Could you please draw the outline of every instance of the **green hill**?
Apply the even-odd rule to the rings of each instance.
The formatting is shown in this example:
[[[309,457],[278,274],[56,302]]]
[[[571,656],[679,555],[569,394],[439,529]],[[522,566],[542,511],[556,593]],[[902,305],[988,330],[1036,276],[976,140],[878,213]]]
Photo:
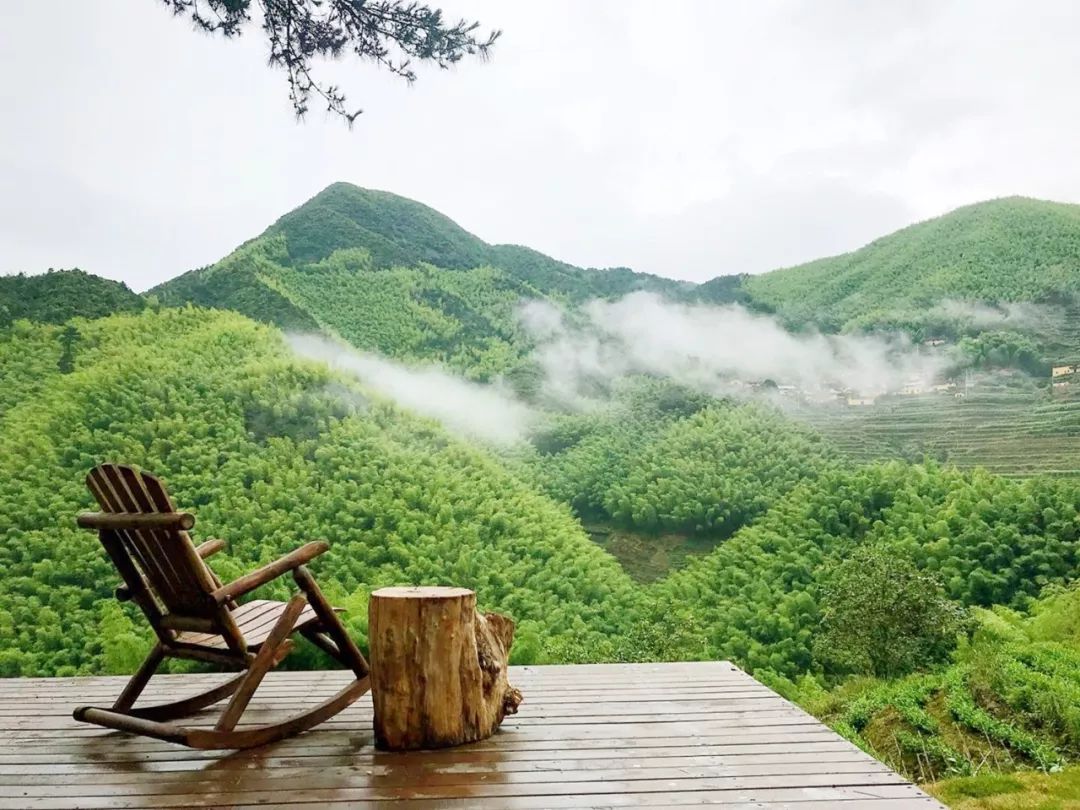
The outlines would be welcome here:
[[[402,358],[440,361],[481,380],[524,367],[530,346],[517,327],[514,311],[522,299],[545,298],[571,307],[593,298],[615,298],[643,289],[677,301],[714,304],[739,303],[760,311],[776,311],[789,325],[833,331],[884,328],[905,330],[917,339],[941,335],[956,340],[995,331],[1031,370],[1080,351],[1080,206],[1017,198],[981,202],[885,236],[854,252],[756,276],[723,276],[698,285],[620,269],[581,269],[518,245],[489,245],[432,208],[393,194],[337,182],[213,266],[192,271],[151,290],[165,304],[190,303],[233,310],[288,330],[336,332],[357,346]],[[1008,308],[1009,304],[1034,304],[1056,309]]]
[[[372,268],[409,267],[426,264],[447,270],[467,270],[487,265],[498,268],[544,293],[564,296],[572,300],[623,295],[636,289],[650,289],[673,294],[691,286],[665,278],[619,268],[614,270],[583,269],[551,258],[530,248],[516,245],[491,245],[474,236],[441,213],[421,203],[388,192],[364,189],[341,181],[330,186],[303,205],[283,216],[259,238],[283,235],[289,266],[301,267],[323,261],[339,250],[363,248],[370,254]]]
[[[0,593],[0,676],[129,670],[150,640],[141,622],[110,598],[115,577],[94,535],[74,528],[73,514],[92,505],[82,481],[87,469],[103,460],[124,460],[162,474],[178,501],[198,514],[197,537],[225,537],[230,546],[220,565],[226,580],[311,538],[327,538],[333,549],[320,565],[320,578],[338,601],[351,608],[351,625],[363,639],[366,595],[373,587],[404,582],[451,583],[476,588],[482,605],[510,613],[520,624],[518,659],[525,661],[561,635],[593,640],[613,634],[635,614],[633,586],[616,561],[593,544],[567,510],[525,485],[482,451],[450,437],[435,424],[400,411],[318,365],[295,361],[277,331],[235,314],[187,308],[80,321],[73,372],[59,373],[52,353],[58,326],[36,325],[0,336],[0,358],[5,371],[18,359],[27,380],[0,411]]]
[[[145,306],[145,300],[128,288],[125,284],[86,273],[78,269],[66,270],[50,270],[44,274],[0,276],[0,327],[19,319],[58,324],[75,317],[97,318],[117,312],[138,310]]]
[[[755,301],[775,310],[794,323],[818,323],[828,329],[843,330],[880,324],[917,325],[924,323],[927,311],[943,301],[988,302],[1059,301],[1080,293],[1080,206],[1016,197],[977,203],[887,235],[854,252],[747,278],[744,286]]]
[[[602,270],[578,268],[519,245],[488,245],[430,207],[392,194],[337,182],[213,266],[192,271],[151,290],[165,305],[186,303],[230,309],[291,331],[322,329],[337,333],[357,346],[401,358],[438,360],[480,379],[520,366],[527,348],[513,312],[522,299],[550,298],[570,304],[596,297],[617,297],[642,288],[676,296],[688,295],[693,285],[622,269]]]

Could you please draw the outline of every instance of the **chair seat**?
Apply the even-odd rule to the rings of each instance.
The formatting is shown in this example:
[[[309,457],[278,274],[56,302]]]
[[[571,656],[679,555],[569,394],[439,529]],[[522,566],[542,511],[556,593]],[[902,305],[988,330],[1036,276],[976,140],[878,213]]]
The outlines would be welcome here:
[[[231,612],[243,638],[249,648],[256,648],[265,641],[288,603],[272,600],[254,600],[240,606]],[[179,643],[226,651],[228,647],[221,635],[191,632],[180,632],[176,638]],[[305,605],[294,626],[295,631],[318,621],[318,617],[310,605]]]

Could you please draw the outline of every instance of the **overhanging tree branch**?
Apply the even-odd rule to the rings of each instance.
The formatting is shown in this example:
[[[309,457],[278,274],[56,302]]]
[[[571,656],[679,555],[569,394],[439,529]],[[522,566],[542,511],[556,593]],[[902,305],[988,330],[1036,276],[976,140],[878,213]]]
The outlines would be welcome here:
[[[238,37],[252,20],[251,6],[254,2],[261,12],[262,28],[270,47],[268,64],[286,71],[290,100],[298,118],[304,118],[313,95],[325,101],[327,110],[351,124],[363,110],[347,108],[345,95],[337,86],[321,83],[312,74],[312,60],[317,57],[339,58],[347,51],[373,62],[411,83],[417,78],[412,66],[413,60],[436,63],[443,70],[470,54],[485,58],[502,32],[495,30],[483,37],[479,32],[479,23],[462,20],[450,25],[444,21],[441,10],[410,0],[162,0],[176,15],[189,17],[198,29],[227,38]]]

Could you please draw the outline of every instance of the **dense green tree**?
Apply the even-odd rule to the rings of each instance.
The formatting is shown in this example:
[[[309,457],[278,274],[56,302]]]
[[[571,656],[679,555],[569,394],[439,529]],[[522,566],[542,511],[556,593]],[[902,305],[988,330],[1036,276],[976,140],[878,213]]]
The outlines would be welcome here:
[[[405,582],[450,583],[476,588],[482,606],[507,612],[521,623],[526,638],[552,640],[570,634],[587,644],[615,634],[635,617],[636,594],[616,562],[588,540],[569,512],[522,483],[484,452],[453,439],[435,424],[408,415],[317,366],[293,360],[278,333],[236,315],[188,308],[80,322],[81,346],[76,370],[62,375],[57,367],[57,327],[24,324],[0,341],[0,357],[15,357],[30,368],[7,408],[0,413],[0,509],[11,518],[0,525],[0,621],[8,615],[12,631],[0,643],[0,665],[6,675],[114,671],[129,666],[147,641],[146,628],[126,610],[106,609],[116,577],[92,534],[74,529],[71,516],[91,503],[82,481],[87,469],[105,459],[135,463],[163,475],[177,501],[197,514],[196,536],[226,538],[230,551],[213,559],[226,580],[315,536],[330,540],[331,552],[318,563],[330,596],[355,609],[349,623],[362,641],[367,592],[378,586]],[[8,351],[11,340],[33,352]]]
[[[795,683],[775,678],[769,682],[878,758],[921,783],[956,776],[1026,767],[1054,770],[1080,752],[1080,652],[1074,634],[1077,590],[1052,587],[1032,608],[1030,616],[1004,608],[973,610],[976,630],[947,666],[897,679],[856,678],[831,691],[809,676]]]
[[[517,318],[516,309],[523,300],[544,299],[573,304],[596,298],[615,298],[640,289],[676,297],[693,297],[693,285],[623,269],[599,270],[578,268],[517,245],[489,245],[428,206],[390,193],[359,188],[348,183],[334,183],[210,268],[197,268],[150,291],[165,305],[191,303],[233,310],[287,330],[334,329],[359,348],[379,350],[389,355],[447,362],[479,379],[519,367],[528,344]]]
[[[59,338],[61,346],[61,352],[60,357],[57,362],[57,367],[61,374],[68,374],[74,371],[75,365],[74,357],[75,353],[75,346],[79,338],[79,334],[77,329],[73,324],[68,324],[60,334]]]
[[[59,325],[75,317],[95,318],[119,312],[141,310],[147,303],[122,283],[89,274],[78,269],[66,270],[51,270],[37,275],[18,274],[5,276],[0,275],[0,330],[9,327],[16,320],[23,319]]]
[[[967,473],[945,467],[892,462],[853,470],[833,470],[797,486],[758,519],[704,557],[695,560],[653,587],[657,598],[697,606],[708,657],[730,658],[756,670],[769,670],[788,676],[823,669],[812,647],[822,619],[821,598],[827,572],[865,544],[873,544],[936,575],[949,599],[965,605],[1011,604],[1023,608],[1047,585],[1065,583],[1076,577],[1080,562],[1080,489],[1075,482],[1046,479],[1011,481],[978,471]]]
[[[869,674],[879,677],[896,677],[941,663],[954,648],[965,624],[963,608],[947,598],[935,576],[917,569],[913,563],[884,546],[864,546],[838,564],[826,576],[821,598],[821,628],[813,642],[814,657],[830,672]]]
[[[1062,300],[1080,292],[1080,206],[1013,197],[974,204],[882,237],[854,252],[747,278],[744,284],[755,302],[771,307],[795,324],[816,323],[830,331],[884,323],[903,324],[902,317],[916,327],[935,317],[934,306],[943,302],[969,303]]]

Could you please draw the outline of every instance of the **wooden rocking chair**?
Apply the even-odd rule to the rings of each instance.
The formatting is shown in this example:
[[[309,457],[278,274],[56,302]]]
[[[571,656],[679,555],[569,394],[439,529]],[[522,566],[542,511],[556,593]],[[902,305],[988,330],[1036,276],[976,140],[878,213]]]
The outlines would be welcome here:
[[[91,471],[85,481],[103,511],[78,515],[78,526],[99,531],[100,540],[125,582],[116,592],[117,599],[134,601],[143,611],[158,638],[155,646],[110,709],[83,706],[75,710],[74,719],[202,749],[239,749],[259,746],[307,730],[343,710],[370,689],[368,664],[304,565],[328,549],[326,542],[310,542],[281,558],[224,586],[203,560],[225,547],[222,540],[209,540],[196,547],[187,532],[195,523],[191,513],[177,512],[162,483],[154,476],[125,465],[102,464]],[[236,728],[248,704],[266,673],[292,650],[292,633],[299,632],[355,673],[355,679],[327,701],[284,721],[256,727]],[[192,659],[244,670],[239,675],[208,691],[173,703],[135,708],[135,702],[165,657]],[[300,591],[287,602],[255,600],[239,606],[234,600],[290,571]],[[231,696],[213,728],[189,727],[167,722],[188,716]]]

